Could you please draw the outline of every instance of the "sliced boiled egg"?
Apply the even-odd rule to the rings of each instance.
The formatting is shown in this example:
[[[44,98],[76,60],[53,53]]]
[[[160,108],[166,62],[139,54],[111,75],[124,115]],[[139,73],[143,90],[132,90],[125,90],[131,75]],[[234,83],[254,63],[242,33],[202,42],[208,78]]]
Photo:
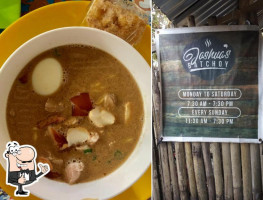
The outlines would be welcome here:
[[[32,83],[33,89],[37,94],[45,96],[50,95],[56,92],[60,87],[63,81],[63,70],[61,65],[58,60],[57,60],[53,58],[46,58],[39,62],[35,67],[32,74]]]

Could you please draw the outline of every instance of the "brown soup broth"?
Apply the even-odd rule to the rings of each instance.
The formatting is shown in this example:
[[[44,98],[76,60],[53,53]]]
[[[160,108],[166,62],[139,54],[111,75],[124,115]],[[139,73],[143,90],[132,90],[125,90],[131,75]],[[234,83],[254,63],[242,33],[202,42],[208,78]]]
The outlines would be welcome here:
[[[39,55],[29,62],[15,80],[9,95],[6,114],[7,116],[7,123],[11,139],[20,143],[20,145],[25,144],[33,145],[36,149],[39,157],[63,159],[63,164],[52,163],[54,171],[58,172],[61,176],[53,178],[60,181],[65,181],[64,173],[65,167],[70,160],[81,160],[85,166],[77,182],[85,182],[100,178],[109,174],[121,165],[129,156],[136,146],[142,130],[143,120],[143,103],[140,91],[134,79],[127,69],[117,60],[107,53],[98,49],[92,47],[79,45],[68,45],[58,47],[44,52]],[[88,92],[91,100],[95,104],[104,94],[113,93],[117,98],[117,102],[115,107],[111,112],[115,116],[116,120],[114,124],[102,128],[98,128],[86,117],[81,121],[80,126],[84,127],[89,131],[94,131],[98,132],[100,137],[97,143],[91,146],[93,152],[86,152],[72,148],[60,151],[47,133],[47,128],[41,129],[37,127],[38,122],[52,115],[58,115],[67,118],[71,117],[72,111],[71,98],[83,92]],[[31,75],[34,68],[39,61],[51,57],[57,59],[62,65],[64,72],[64,78],[63,83],[59,90],[50,96],[43,96],[36,94],[33,90],[31,80]],[[64,109],[60,112],[49,112],[45,110],[45,104],[49,98],[56,102],[62,102]],[[125,107],[125,103],[130,102],[131,108],[130,120],[126,124],[124,119]]]

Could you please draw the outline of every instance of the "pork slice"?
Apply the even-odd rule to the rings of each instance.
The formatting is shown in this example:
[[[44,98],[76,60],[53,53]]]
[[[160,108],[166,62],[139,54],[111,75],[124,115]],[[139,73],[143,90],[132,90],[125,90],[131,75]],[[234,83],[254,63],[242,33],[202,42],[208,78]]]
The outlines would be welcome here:
[[[84,168],[84,166],[83,162],[79,161],[80,162],[71,162],[68,164],[67,165],[65,169],[65,177],[66,181],[70,184],[74,184],[79,178]]]
[[[40,129],[46,128],[48,126],[53,124],[57,124],[62,122],[65,121],[65,118],[61,116],[55,115],[54,116],[50,116],[45,119],[40,121],[37,123],[37,127]]]

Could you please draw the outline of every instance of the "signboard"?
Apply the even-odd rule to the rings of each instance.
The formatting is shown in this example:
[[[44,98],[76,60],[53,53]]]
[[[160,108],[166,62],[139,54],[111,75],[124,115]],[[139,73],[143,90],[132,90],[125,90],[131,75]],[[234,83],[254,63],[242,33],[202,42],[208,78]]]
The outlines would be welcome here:
[[[257,143],[261,141],[262,129],[261,106],[259,106],[262,83],[261,60],[262,55],[261,46],[261,34],[257,26],[211,26],[209,27],[179,28],[162,30],[158,30],[156,34],[157,42],[157,55],[160,68],[162,105],[162,114],[163,120],[162,125],[163,141],[187,141],[222,142],[253,142]]]

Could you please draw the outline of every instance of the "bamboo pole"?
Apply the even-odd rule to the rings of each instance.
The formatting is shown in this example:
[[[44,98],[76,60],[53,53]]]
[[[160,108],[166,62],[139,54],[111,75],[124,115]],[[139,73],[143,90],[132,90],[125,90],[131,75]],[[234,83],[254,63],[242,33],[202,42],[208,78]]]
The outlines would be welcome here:
[[[241,200],[243,199],[242,192],[242,186],[241,169],[241,165],[240,148],[240,144],[236,143],[232,143],[230,144],[231,156],[232,169],[233,185],[233,194],[234,200]]]
[[[225,200],[232,200],[233,198],[233,187],[232,176],[231,159],[230,148],[230,144],[228,143],[222,143],[222,157],[223,163],[224,181],[224,196]]]
[[[202,149],[204,161],[206,176],[208,191],[209,200],[215,200],[215,185],[213,171],[211,161],[210,148],[210,144],[208,143],[202,143]]]
[[[252,198],[252,189],[251,172],[250,155],[250,151],[249,144],[247,144],[243,143],[242,145],[241,143],[241,154],[242,168],[243,186],[243,196],[244,200],[251,200]]]
[[[261,199],[262,195],[262,191],[261,189],[262,185],[261,176],[261,166],[260,159],[257,158],[260,158],[260,148],[258,144],[250,144],[250,148],[251,164],[252,182],[252,190],[253,200],[257,200]],[[258,23],[257,17],[257,13],[255,12],[249,12],[248,15],[249,19],[251,24],[257,25]]]
[[[176,200],[180,200],[179,186],[178,182],[178,178],[176,166],[172,144],[170,141],[168,144],[168,154],[170,170],[171,180],[172,190],[172,194],[173,198],[172,199]]]
[[[196,181],[198,195],[198,199],[201,200],[207,200],[208,198],[206,183],[206,181],[204,165],[202,157],[202,154],[201,143],[197,142],[193,142],[195,143],[192,143],[192,153],[193,157],[194,169]]]
[[[162,186],[163,198],[164,200],[168,200],[172,199],[172,193],[170,177],[171,177],[170,173],[168,157],[167,143],[161,143],[158,148],[159,148],[160,156],[159,160],[162,162],[160,162],[160,166],[161,172],[160,172],[162,179]]]
[[[223,176],[221,155],[220,148],[220,144],[218,143],[212,143],[210,147],[213,155],[214,176],[215,182],[216,199],[219,200],[220,200],[224,199],[223,190]],[[207,21],[209,26],[216,25],[217,25],[217,17],[215,16],[210,16]]]
[[[156,106],[159,106],[157,99],[158,99],[158,93],[156,89],[156,82],[154,74],[154,70],[152,70],[153,94],[152,98],[153,102],[152,109],[153,121],[153,125],[152,144],[152,175],[153,195],[153,199],[156,200],[161,200],[162,198],[161,196],[162,194],[161,179],[159,165],[160,167],[158,156],[158,150],[156,145],[157,143],[156,137],[157,133],[160,129],[158,125],[159,119],[158,114],[159,114],[155,109]],[[156,100],[154,98],[155,96]]]
[[[162,143],[158,146],[159,152],[159,160],[161,161],[159,166],[161,179],[162,192],[162,196],[164,200],[168,200],[172,199],[171,178],[168,157],[168,150],[167,143]],[[158,129],[156,136],[156,142],[160,139],[161,135],[161,119],[162,121],[161,115],[162,117],[161,107],[162,103],[161,98],[161,90],[158,86],[159,81],[158,78],[160,77],[156,77],[154,86],[155,92],[153,93],[155,93],[154,97],[156,101],[155,108],[156,112],[156,116],[160,116],[158,117],[160,118],[156,117],[156,121]]]
[[[184,147],[183,143],[180,143],[179,142],[175,143],[175,144],[176,162],[178,175],[178,179],[180,194],[181,200],[189,200],[188,190],[187,183],[187,175],[185,162],[185,158]]]
[[[262,184],[261,179],[261,170],[260,159],[259,145],[257,144],[250,144],[250,148],[251,164],[252,182],[252,188],[253,200],[260,200],[261,198],[262,192],[261,188]]]
[[[200,200],[204,200],[208,199],[207,189],[206,185],[206,181],[204,165],[202,157],[201,143],[192,143],[192,152],[194,168],[195,179],[197,188],[198,199]],[[188,15],[187,20],[188,27],[194,27],[195,25],[195,20],[194,16],[189,16]],[[195,192],[196,192],[194,186],[194,177],[191,177],[192,187],[193,197],[194,199],[196,195]],[[191,147],[187,144],[187,148],[188,154],[191,149]],[[188,170],[190,171],[189,176],[193,176],[192,171]],[[188,160],[192,160],[189,158],[188,156]],[[188,163],[189,165],[191,164],[189,163]]]
[[[152,112],[154,121],[155,133],[155,138],[153,138],[156,146],[158,142],[158,140],[161,134],[160,131],[161,131],[160,128],[161,118],[160,113],[161,115],[160,110],[161,106],[160,93],[158,85],[158,75],[156,74],[159,74],[155,67],[152,67],[152,94],[153,108]]]
[[[194,169],[193,161],[192,156],[191,143],[187,142],[185,144],[184,142],[185,151],[186,163],[188,176],[189,180],[189,184],[191,200],[197,200],[197,191],[195,178]]]
[[[157,162],[156,149],[156,147],[153,140],[152,140],[153,149],[152,150],[152,183],[153,187],[152,192],[153,190],[152,194],[153,200],[161,200],[161,193],[160,188],[161,188],[159,184],[160,183],[160,179],[158,170],[159,170],[158,168],[159,162]],[[153,138],[154,139],[154,135],[153,133]]]
[[[213,154],[213,158],[214,174],[215,184],[216,198],[217,200],[221,200],[224,198],[223,193],[223,182],[222,165],[220,149],[220,144],[218,143],[211,143],[210,148],[211,153]],[[215,16],[210,16],[207,21],[209,26],[216,25],[217,25],[217,17]]]
[[[164,200],[168,200],[172,199],[170,173],[168,157],[167,143],[163,143],[158,146],[158,157],[160,161],[159,166],[159,170],[161,182],[161,186],[162,196]],[[154,112],[156,127],[155,136],[156,140],[154,140],[154,141],[157,147],[157,141],[160,137],[161,136],[160,123],[161,118],[157,116],[161,116],[160,111],[161,104],[160,93],[158,86],[158,77],[154,76],[152,76],[153,80],[153,98],[154,104],[153,102],[154,108]]]
[[[261,180],[262,186],[261,184],[262,189],[261,187],[262,191],[263,191],[263,144],[260,144],[260,155],[261,169]],[[263,193],[262,194],[262,199],[263,197]]]
[[[154,150],[153,156],[156,156],[153,160],[153,182],[154,190],[158,190],[160,194],[158,197],[158,192],[154,193],[154,197],[152,197],[157,199],[155,200],[162,199],[163,192],[162,190],[163,188],[163,182],[162,169],[162,165],[157,161],[160,161],[161,155],[160,151],[157,147],[157,141],[160,133],[159,118],[160,114],[159,110],[160,104],[160,97],[158,87],[158,82],[157,77],[153,74],[155,73],[155,69],[153,67],[152,72],[152,93],[153,109],[152,113],[153,117],[153,131],[154,129],[153,139],[152,144],[153,142],[153,152]],[[154,176],[156,175],[157,177]]]
[[[213,155],[213,161],[214,173],[215,183],[216,199],[218,200],[222,200],[224,199],[223,188],[223,182],[222,165],[220,149],[220,144],[218,143],[211,143],[210,148],[210,150]]]

